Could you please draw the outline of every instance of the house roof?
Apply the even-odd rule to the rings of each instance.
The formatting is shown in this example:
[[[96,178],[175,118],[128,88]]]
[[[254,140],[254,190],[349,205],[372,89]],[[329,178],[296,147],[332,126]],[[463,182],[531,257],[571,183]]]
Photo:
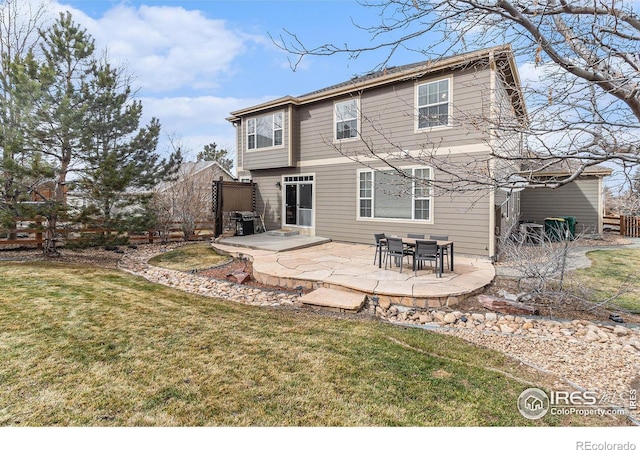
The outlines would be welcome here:
[[[239,121],[244,116],[273,108],[291,105],[301,105],[335,97],[359,90],[368,89],[410,79],[415,79],[444,70],[467,67],[486,60],[503,72],[507,83],[514,107],[522,116],[526,116],[524,97],[520,89],[520,80],[510,44],[472,52],[394,67],[390,67],[353,78],[347,81],[317,90],[297,97],[287,96],[279,98],[257,105],[232,112],[227,120],[231,122]]]
[[[190,166],[191,164],[193,168],[192,174],[196,174],[215,165],[223,172],[233,179],[237,178],[229,171],[222,166],[216,161],[199,161],[197,162],[189,162],[183,163],[184,167],[191,170]]]
[[[520,173],[522,175],[527,175],[539,178],[559,178],[566,177],[581,169],[581,164],[575,161],[564,159],[553,163],[548,166],[544,166],[545,161],[541,160],[536,163],[539,168],[532,166],[528,168],[524,168]],[[600,177],[612,175],[613,170],[607,167],[600,165],[591,165],[583,168],[581,176],[587,176]]]
[[[182,163],[179,169],[178,173],[186,174],[190,177],[194,176],[203,171],[215,166],[235,181],[236,177],[223,167],[216,161],[199,161],[197,162],[188,162]],[[167,182],[160,182],[156,188],[159,191],[164,191],[170,187],[171,183]]]

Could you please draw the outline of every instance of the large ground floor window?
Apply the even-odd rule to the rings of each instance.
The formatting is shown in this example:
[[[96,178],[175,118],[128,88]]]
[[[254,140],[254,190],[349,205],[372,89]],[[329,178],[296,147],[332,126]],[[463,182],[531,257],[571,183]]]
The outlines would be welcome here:
[[[360,170],[358,174],[359,190],[359,218],[394,219],[428,221],[432,220],[432,200],[431,191],[432,169],[427,167],[400,168],[401,173],[395,170]]]

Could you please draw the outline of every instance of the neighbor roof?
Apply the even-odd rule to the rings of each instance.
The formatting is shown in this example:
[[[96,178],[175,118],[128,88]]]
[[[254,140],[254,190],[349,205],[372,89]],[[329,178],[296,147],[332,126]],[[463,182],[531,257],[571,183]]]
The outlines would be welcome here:
[[[567,159],[557,161],[550,165],[545,167],[545,161],[543,160],[536,161],[535,158],[531,161],[541,168],[532,167],[525,168],[519,173],[522,175],[531,175],[537,177],[551,178],[566,177],[574,173],[581,168],[581,163]],[[601,165],[590,165],[583,169],[581,176],[609,176],[614,171],[611,169]]]

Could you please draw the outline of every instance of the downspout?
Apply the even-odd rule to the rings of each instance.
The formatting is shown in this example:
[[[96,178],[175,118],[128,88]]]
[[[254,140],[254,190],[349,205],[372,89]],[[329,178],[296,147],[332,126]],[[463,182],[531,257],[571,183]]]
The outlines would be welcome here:
[[[602,236],[604,232],[604,219],[603,217],[605,213],[605,206],[603,188],[603,177],[597,177],[598,183],[598,188],[597,186],[598,197],[598,235]]]
[[[496,223],[495,218],[496,214],[495,205],[495,189],[491,189],[489,193],[489,236],[488,255],[491,260],[496,260]],[[489,54],[490,80],[490,123],[492,123],[494,118],[494,105],[496,100],[495,91],[496,87],[495,80],[495,66],[494,53],[492,50]],[[490,145],[490,150],[495,147],[495,136],[492,130],[489,130],[490,135],[489,139]],[[494,177],[495,166],[495,162],[493,158],[491,158],[489,164],[490,176]]]

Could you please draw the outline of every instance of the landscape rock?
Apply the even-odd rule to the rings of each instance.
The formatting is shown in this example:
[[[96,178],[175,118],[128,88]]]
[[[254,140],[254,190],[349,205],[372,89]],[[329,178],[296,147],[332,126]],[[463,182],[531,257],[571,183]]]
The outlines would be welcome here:
[[[511,327],[507,325],[500,325],[500,332],[510,334],[514,332],[514,329]]]
[[[538,315],[538,312],[534,306],[529,305],[511,300],[502,299],[494,296],[481,294],[477,296],[478,302],[484,307],[490,310],[508,314],[533,315]]]
[[[598,334],[592,330],[589,330],[583,338],[584,341],[587,342],[595,342],[599,341],[600,338]]]
[[[417,315],[419,324],[423,324],[431,322],[432,322],[432,319],[430,314],[423,314],[425,313]]]
[[[443,320],[445,323],[450,324],[455,323],[457,319],[455,315],[452,313],[448,313],[444,315]]]

